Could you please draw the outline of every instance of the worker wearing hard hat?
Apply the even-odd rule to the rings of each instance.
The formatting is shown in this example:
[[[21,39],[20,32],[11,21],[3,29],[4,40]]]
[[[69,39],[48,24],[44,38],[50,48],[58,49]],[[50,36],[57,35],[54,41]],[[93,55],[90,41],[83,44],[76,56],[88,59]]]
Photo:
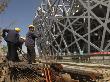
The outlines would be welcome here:
[[[13,29],[15,30],[10,29],[12,30],[8,29],[3,29],[3,34],[2,35],[4,39],[7,43],[8,48],[7,59],[14,62],[15,61],[19,61],[17,50],[18,49],[18,45],[17,45],[19,41],[19,35],[20,37],[19,33],[21,30],[21,29],[17,27],[18,28]]]
[[[26,44],[27,50],[27,55],[28,63],[31,64],[37,62],[35,60],[36,56],[35,49],[35,38],[37,38],[37,34],[36,36],[34,30],[35,32],[35,26],[33,25],[29,25],[28,28],[29,30],[27,34],[26,35],[25,46]]]
[[[23,43],[25,42],[25,37],[21,37],[19,38],[18,47],[18,51],[21,53]]]

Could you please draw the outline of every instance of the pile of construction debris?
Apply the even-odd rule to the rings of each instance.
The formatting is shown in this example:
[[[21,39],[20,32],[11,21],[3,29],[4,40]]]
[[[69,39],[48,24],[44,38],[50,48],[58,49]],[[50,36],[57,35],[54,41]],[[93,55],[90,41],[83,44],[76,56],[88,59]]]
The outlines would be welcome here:
[[[61,64],[59,64],[55,63],[50,65],[39,64],[35,64],[31,65],[33,64],[16,63],[14,64],[7,66],[9,67],[4,66],[1,70],[1,76],[2,78],[0,82],[80,82],[77,80],[72,79],[70,75],[66,73],[63,73],[62,71],[63,69]]]
[[[62,64],[57,62],[56,64],[56,62],[52,63],[41,61],[39,62],[38,62],[34,64],[28,64],[25,62],[13,63],[15,62],[1,63],[0,66],[0,82],[109,82],[110,80],[109,78],[110,74],[109,65],[108,67],[106,66],[101,66],[100,64],[99,68],[97,65],[93,64],[87,64],[69,63],[67,66],[67,62],[65,63],[63,62]]]

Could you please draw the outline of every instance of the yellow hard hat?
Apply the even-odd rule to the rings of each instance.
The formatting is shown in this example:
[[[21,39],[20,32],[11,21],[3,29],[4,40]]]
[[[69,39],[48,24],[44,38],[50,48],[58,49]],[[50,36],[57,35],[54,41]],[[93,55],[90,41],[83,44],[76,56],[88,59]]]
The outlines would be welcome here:
[[[35,28],[35,26],[33,25],[28,25],[28,28]]]
[[[17,27],[16,26],[15,31],[20,32],[21,30],[21,29]]]

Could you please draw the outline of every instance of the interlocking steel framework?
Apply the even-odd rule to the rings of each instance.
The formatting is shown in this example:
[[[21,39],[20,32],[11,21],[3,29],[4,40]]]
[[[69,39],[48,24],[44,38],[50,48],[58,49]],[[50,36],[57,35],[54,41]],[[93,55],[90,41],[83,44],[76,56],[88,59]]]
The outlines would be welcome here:
[[[33,23],[36,27],[36,33],[41,35],[37,40],[37,42],[39,53],[44,54],[45,54],[45,52],[49,53],[53,55],[65,53],[66,54],[76,53],[80,53],[82,52],[88,54],[95,52],[104,51],[110,51],[110,43],[109,39],[110,35],[110,0],[43,0],[40,7],[37,9],[35,18],[33,22]]]

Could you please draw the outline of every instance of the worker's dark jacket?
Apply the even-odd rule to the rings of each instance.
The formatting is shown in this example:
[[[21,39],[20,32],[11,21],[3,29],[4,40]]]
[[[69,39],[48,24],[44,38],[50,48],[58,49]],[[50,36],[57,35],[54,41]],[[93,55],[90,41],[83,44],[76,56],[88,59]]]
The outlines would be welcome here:
[[[17,52],[19,44],[19,33],[14,30],[11,30],[5,29],[4,28],[3,33],[2,35],[4,39],[7,43],[8,49],[7,56],[6,56],[8,60],[15,62],[13,61],[19,61],[18,53]]]
[[[35,38],[37,38],[37,37],[34,32],[28,32],[26,35],[26,39],[25,44],[26,46],[30,46],[35,47]]]
[[[16,44],[18,43],[19,39],[19,35],[15,30],[11,30],[5,29],[4,28],[3,33],[2,35],[6,42],[10,42]]]

